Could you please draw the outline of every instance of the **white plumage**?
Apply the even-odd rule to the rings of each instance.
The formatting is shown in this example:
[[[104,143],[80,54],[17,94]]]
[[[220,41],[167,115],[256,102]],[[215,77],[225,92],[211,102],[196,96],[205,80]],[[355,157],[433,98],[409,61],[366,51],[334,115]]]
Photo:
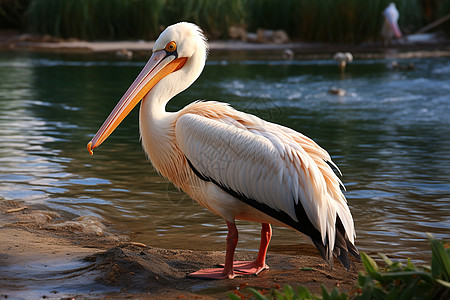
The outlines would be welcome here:
[[[157,170],[201,205],[224,218],[229,228],[225,268],[202,270],[191,274],[192,277],[221,278],[231,278],[238,274],[256,274],[267,267],[265,257],[271,234],[270,224],[290,227],[308,236],[316,246],[325,260],[331,265],[334,253],[348,270],[350,263],[347,253],[360,257],[354,245],[355,232],[352,217],[341,189],[342,183],[329,165],[334,165],[328,153],[309,138],[289,128],[265,121],[255,116],[238,111],[223,103],[217,102],[195,102],[174,113],[165,111],[166,102],[193,83],[204,67],[207,50],[204,36],[196,25],[185,23],[169,26],[156,41],[152,56],[144,69],[120,101],[88,146],[90,152],[104,141],[137,102],[143,97],[140,114],[140,128],[143,146],[149,158]],[[262,223],[262,238],[258,258],[252,262],[233,262],[238,235],[235,223],[236,218]]]
[[[384,40],[385,44],[386,44],[393,38],[401,38],[402,34],[398,25],[399,13],[396,7],[395,3],[390,3],[385,9],[383,12],[383,19],[384,17],[381,33],[381,35]]]

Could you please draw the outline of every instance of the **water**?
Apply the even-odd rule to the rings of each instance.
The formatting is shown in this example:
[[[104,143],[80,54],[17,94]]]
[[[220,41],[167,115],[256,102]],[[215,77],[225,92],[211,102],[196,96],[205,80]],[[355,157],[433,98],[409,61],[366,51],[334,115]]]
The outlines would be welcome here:
[[[430,232],[440,239],[449,238],[450,213],[450,61],[447,57],[398,61],[403,65],[414,63],[414,70],[391,70],[389,60],[372,60],[356,61],[348,67],[345,77],[340,76],[334,61],[210,61],[200,79],[189,89],[170,102],[168,110],[177,110],[197,99],[219,100],[228,102],[238,109],[256,114],[268,120],[291,127],[311,137],[329,152],[342,172],[350,208],[354,216],[359,249],[372,253],[379,252],[399,257],[411,257],[418,261],[426,260],[429,252],[426,233]],[[126,62],[81,56],[0,53],[0,198],[46,205],[49,209],[58,210],[67,220],[91,214],[112,222],[116,229],[131,235],[132,239],[152,246],[209,250],[223,250],[225,246],[226,226],[223,220],[202,208],[158,175],[147,161],[139,143],[138,110],[134,110],[107,141],[90,157],[85,146],[143,66],[143,61]],[[259,245],[260,224],[239,221],[240,237],[239,249],[256,250]],[[305,241],[296,233],[286,228],[275,228],[272,245],[294,245]],[[346,96],[331,95],[326,92],[333,86],[347,90]]]

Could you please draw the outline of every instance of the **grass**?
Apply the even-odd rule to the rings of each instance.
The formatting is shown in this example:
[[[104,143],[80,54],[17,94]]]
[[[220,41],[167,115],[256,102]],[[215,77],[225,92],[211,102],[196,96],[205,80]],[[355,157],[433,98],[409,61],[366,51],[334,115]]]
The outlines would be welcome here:
[[[358,277],[358,285],[355,290],[351,295],[339,292],[336,287],[330,292],[322,286],[322,292],[320,296],[314,295],[305,287],[300,287],[295,290],[290,286],[285,286],[282,291],[274,289],[263,294],[258,290],[251,288],[247,288],[245,292],[249,299],[267,300],[271,299],[284,300],[298,300],[302,299],[325,300],[344,300],[353,299],[357,300],[370,299],[401,299],[424,299],[442,300],[450,298],[450,248],[441,242],[429,235],[429,239],[432,252],[431,262],[431,266],[416,266],[408,259],[406,266],[399,262],[394,262],[384,255],[380,254],[385,266],[381,268],[371,257],[364,253],[361,253],[365,274],[360,273]],[[229,294],[230,299],[235,300],[241,299],[237,295]]]
[[[196,23],[205,30],[209,38],[227,38],[229,27],[235,25],[243,26],[253,32],[260,28],[285,30],[292,39],[304,41],[357,43],[365,41],[378,40],[382,21],[382,11],[391,2],[395,2],[400,12],[400,27],[406,33],[411,33],[437,18],[450,12],[450,0],[432,0],[428,1],[412,0],[221,0],[214,1],[204,0],[187,0],[183,1],[167,0],[0,0],[0,25],[5,24],[18,27],[25,27],[28,32],[39,34],[49,34],[56,37],[67,38],[72,37],[89,40],[138,39],[155,39],[164,27],[180,21],[188,21]],[[450,25],[446,23],[445,27],[450,32]]]

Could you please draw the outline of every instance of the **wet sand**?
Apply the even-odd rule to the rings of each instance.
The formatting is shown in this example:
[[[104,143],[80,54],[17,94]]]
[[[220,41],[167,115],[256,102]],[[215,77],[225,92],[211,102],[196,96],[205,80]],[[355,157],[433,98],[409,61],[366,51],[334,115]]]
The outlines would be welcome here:
[[[12,201],[0,200],[0,297],[9,299],[58,298],[91,298],[106,297],[114,299],[130,298],[153,299],[227,299],[227,293],[245,293],[244,288],[250,286],[262,290],[283,287],[286,283],[295,286],[304,285],[319,294],[322,283],[330,290],[336,286],[342,291],[351,292],[354,288],[357,272],[362,270],[361,263],[354,261],[355,265],[348,273],[337,261],[333,269],[326,265],[312,246],[304,245],[269,250],[267,259],[270,269],[262,272],[257,276],[249,276],[220,281],[193,279],[186,278],[186,274],[202,268],[212,267],[224,261],[225,254],[220,251],[200,251],[161,249],[131,241],[128,237],[115,234],[112,226],[94,217],[84,217],[68,221],[55,212],[48,211],[43,207],[35,207]],[[255,253],[240,251],[236,255],[237,260],[249,260],[254,258]]]

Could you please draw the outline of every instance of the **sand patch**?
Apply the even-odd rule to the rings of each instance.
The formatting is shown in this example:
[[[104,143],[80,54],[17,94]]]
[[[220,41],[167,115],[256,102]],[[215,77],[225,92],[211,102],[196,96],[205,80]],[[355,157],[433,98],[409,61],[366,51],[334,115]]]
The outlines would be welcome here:
[[[19,209],[23,204],[11,201],[0,200],[0,296],[11,298],[38,298],[42,297],[55,298],[71,297],[80,298],[106,296],[111,298],[136,297],[156,299],[177,299],[185,297],[203,299],[227,299],[227,293],[233,293],[245,287],[250,286],[262,289],[279,288],[289,283],[294,286],[303,285],[318,293],[322,284],[330,289],[337,285],[342,291],[351,291],[361,267],[359,263],[349,272],[336,263],[334,269],[330,269],[322,260],[312,246],[300,245],[284,249],[279,246],[270,251],[267,259],[270,269],[255,276],[242,277],[231,280],[212,281],[186,278],[186,274],[202,268],[212,267],[224,261],[225,253],[220,251],[199,251],[162,249],[131,242],[128,237],[113,234],[108,223],[92,216],[87,216],[67,221],[57,213],[43,208],[29,206],[25,209]],[[254,258],[255,253],[240,252],[235,255],[238,260],[249,260]],[[277,254],[280,252],[291,253],[293,250],[297,255]]]

